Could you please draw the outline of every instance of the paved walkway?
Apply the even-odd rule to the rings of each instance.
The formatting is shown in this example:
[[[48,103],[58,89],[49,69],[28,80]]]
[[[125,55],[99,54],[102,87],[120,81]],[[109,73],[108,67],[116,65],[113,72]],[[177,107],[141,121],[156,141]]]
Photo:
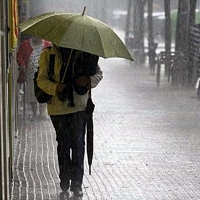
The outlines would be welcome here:
[[[134,68],[128,61],[121,59],[113,59],[103,60],[103,58],[100,62],[104,74],[104,78],[97,88],[93,90],[93,99],[96,105],[94,115],[95,147],[92,169],[92,176],[89,175],[87,161],[85,161],[85,172],[83,188],[84,195],[83,200],[178,200],[200,199],[200,103],[196,98],[196,91],[191,89],[175,89],[162,77],[160,88],[156,88],[155,76],[151,76],[147,68]],[[20,125],[19,133],[15,141],[15,148],[13,200],[24,199],[32,200],[67,199],[62,196],[59,184],[55,136],[54,130],[49,120],[44,121],[26,122]]]

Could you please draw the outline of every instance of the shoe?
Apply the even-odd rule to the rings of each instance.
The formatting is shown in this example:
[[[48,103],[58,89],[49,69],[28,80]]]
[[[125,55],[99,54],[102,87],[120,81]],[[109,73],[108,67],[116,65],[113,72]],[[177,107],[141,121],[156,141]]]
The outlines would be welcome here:
[[[62,191],[67,192],[69,188],[69,181],[61,181],[60,183],[60,187]]]
[[[61,200],[72,199],[73,197],[73,196],[72,192],[68,190],[69,191],[64,192],[66,191],[62,191],[59,196],[59,199]]]
[[[74,197],[83,197],[83,195],[82,188],[74,188],[70,190],[73,191]]]

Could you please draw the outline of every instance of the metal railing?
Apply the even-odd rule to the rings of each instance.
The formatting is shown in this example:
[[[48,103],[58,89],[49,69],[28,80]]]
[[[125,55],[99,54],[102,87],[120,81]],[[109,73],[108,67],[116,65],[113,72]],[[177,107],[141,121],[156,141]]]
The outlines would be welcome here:
[[[173,71],[174,65],[177,61],[179,62],[180,60],[179,59],[183,57],[180,52],[170,52],[170,64],[168,69],[167,78],[167,79],[169,83],[171,79],[173,76],[173,75],[174,69]],[[161,51],[157,56],[157,72],[156,77],[157,87],[158,89],[160,85],[161,73],[161,65],[164,64],[165,66],[166,62],[166,53],[165,51]]]

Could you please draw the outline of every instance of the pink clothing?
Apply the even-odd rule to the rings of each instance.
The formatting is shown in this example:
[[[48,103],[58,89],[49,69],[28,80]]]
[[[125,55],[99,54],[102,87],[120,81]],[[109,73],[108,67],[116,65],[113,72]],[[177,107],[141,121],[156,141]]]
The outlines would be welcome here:
[[[26,40],[21,43],[17,52],[17,62],[20,69],[19,77],[18,78],[17,83],[23,83],[25,80],[24,81],[25,73],[24,69],[21,69],[22,66],[24,66],[26,71],[27,67],[27,66],[29,62],[29,59],[33,51],[33,49],[31,45],[31,41],[30,41],[31,39],[27,40]],[[46,47],[51,46],[51,43],[47,41],[43,40],[43,49],[48,48]]]

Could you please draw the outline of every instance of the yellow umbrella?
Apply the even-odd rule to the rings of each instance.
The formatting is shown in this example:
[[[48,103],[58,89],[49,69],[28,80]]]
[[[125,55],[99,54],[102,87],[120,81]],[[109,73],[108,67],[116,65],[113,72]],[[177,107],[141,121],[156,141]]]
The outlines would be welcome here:
[[[34,36],[36,36],[50,41],[58,46],[79,50],[97,55],[104,58],[117,57],[133,60],[129,52],[126,47],[116,33],[106,24],[96,19],[91,17],[84,14],[85,8],[82,14],[61,12],[50,12],[39,15],[28,20],[20,24],[19,27],[21,32]]]

